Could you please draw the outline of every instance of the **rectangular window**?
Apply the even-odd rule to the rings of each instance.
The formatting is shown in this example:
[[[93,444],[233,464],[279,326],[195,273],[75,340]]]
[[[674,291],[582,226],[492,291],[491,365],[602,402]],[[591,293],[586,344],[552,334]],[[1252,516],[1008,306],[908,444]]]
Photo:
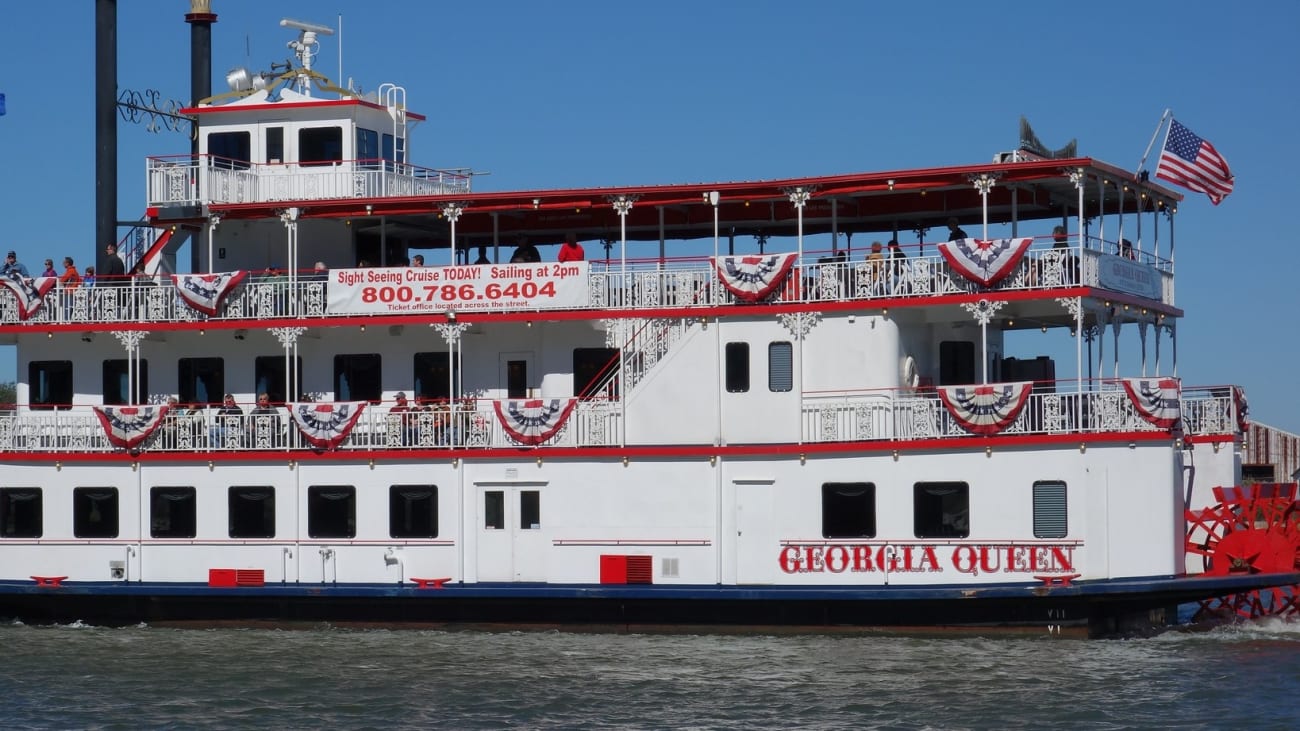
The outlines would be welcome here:
[[[438,534],[438,514],[437,487],[433,485],[392,485],[390,489],[390,538],[436,538]]]
[[[298,135],[298,154],[300,166],[331,165],[342,161],[343,147],[343,132],[340,126],[329,127],[309,128],[300,129]]]
[[[540,491],[534,490],[520,491],[520,529],[535,530],[540,529]]]
[[[103,361],[102,369],[103,379],[102,384],[103,404],[108,405],[124,405],[130,403],[129,398],[128,361],[124,359],[110,359]],[[135,404],[146,403],[148,391],[148,360],[142,359],[137,362]]]
[[[381,373],[381,358],[379,354],[344,354],[334,356],[334,392],[336,401],[360,401],[364,400],[378,403],[382,392]]]
[[[1062,481],[1038,481],[1033,484],[1033,526],[1035,538],[1064,539],[1068,532],[1067,507],[1067,485]]]
[[[792,390],[793,384],[793,351],[791,342],[771,342],[769,346],[769,392],[788,392]]]
[[[962,341],[941,341],[939,352],[940,359],[939,378],[939,385],[963,385],[976,383],[975,371],[977,362],[974,343]]]
[[[505,526],[504,491],[485,491],[484,496],[484,529],[502,530]]]
[[[726,343],[725,350],[725,383],[727,392],[734,393],[748,392],[750,387],[749,347],[748,343],[740,342]]]
[[[0,538],[40,538],[43,534],[43,497],[41,488],[0,488]]]
[[[876,535],[875,483],[823,483],[822,488],[822,535],[826,538],[870,538]]]
[[[224,369],[224,360],[219,357],[197,357],[195,358],[179,358],[178,363],[178,399],[181,404],[213,404],[220,403],[225,392]]]
[[[969,486],[963,482],[924,482],[914,484],[914,533],[917,538],[965,538],[969,536]]]
[[[378,169],[380,165],[379,135],[376,131],[360,128],[356,128],[356,148],[354,157],[360,168]]]
[[[153,538],[194,538],[196,534],[196,491],[194,487],[176,486],[178,487],[153,487],[150,491],[150,533]]]
[[[449,354],[445,352],[420,352],[414,354],[413,367],[414,387],[415,397],[419,403],[432,401],[445,402],[451,398],[451,382],[457,378],[458,373],[448,371]],[[459,366],[459,357],[453,365]]]
[[[228,515],[229,537],[234,538],[275,538],[275,489],[270,486],[238,486],[229,488],[228,495]]]
[[[73,533],[76,538],[115,538],[119,535],[118,512],[118,489],[111,487],[83,487],[73,489]]]
[[[254,362],[255,394],[267,393],[273,405],[299,399],[301,395],[300,385],[302,380],[302,357],[294,358],[294,367],[289,375],[295,381],[287,387],[285,381],[285,358],[281,356],[257,356]]]
[[[210,166],[222,169],[246,169],[250,168],[251,152],[251,134],[247,131],[237,131],[235,132],[215,132],[209,133],[207,151]]]
[[[527,360],[509,360],[507,364],[507,398],[514,399],[527,398],[527,385],[528,381],[527,366]]]
[[[573,352],[573,394],[579,398],[604,398],[615,402],[619,397],[619,386],[617,374],[619,367],[620,350],[615,348],[575,348]]]
[[[29,394],[29,404],[32,409],[44,409],[69,408],[73,397],[73,366],[70,360],[62,361],[34,361],[29,364],[28,374]]]
[[[405,162],[405,142],[403,138],[395,138],[392,134],[384,133],[381,140],[382,155],[385,160],[393,161],[399,163]]]
[[[356,538],[356,489],[352,486],[310,486],[308,490],[308,535],[312,538]]]
[[[279,164],[284,162],[284,127],[269,127],[265,129],[265,162],[271,164]]]

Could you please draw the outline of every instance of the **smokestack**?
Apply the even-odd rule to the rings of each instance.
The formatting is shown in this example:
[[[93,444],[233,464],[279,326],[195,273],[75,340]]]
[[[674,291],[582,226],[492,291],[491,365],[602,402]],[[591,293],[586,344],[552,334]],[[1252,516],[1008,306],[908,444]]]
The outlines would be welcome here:
[[[106,244],[117,240],[117,65],[116,0],[96,0],[95,11],[95,154],[96,176],[95,245],[97,271],[105,271],[106,258],[103,252]]]
[[[217,21],[217,15],[211,12],[210,0],[190,0],[190,12],[185,15],[185,22],[191,25],[191,105],[197,105],[199,101],[212,95],[211,48],[211,25]],[[192,139],[192,153],[197,154],[199,149],[197,135]]]

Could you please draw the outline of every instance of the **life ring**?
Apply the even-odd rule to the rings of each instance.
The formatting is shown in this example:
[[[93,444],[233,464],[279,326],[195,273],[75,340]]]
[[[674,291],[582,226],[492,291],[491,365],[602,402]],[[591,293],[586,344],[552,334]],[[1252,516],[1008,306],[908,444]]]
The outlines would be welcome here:
[[[916,388],[919,384],[920,377],[917,364],[913,356],[908,355],[903,358],[901,362],[900,373],[902,383],[905,387]]]

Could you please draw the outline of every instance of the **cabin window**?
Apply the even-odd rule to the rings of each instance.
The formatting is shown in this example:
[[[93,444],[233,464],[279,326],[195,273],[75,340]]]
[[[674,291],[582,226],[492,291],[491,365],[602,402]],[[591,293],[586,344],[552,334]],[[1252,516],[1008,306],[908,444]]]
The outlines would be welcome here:
[[[505,528],[504,491],[484,491],[484,528],[491,530],[501,530]]]
[[[791,342],[771,342],[769,346],[769,392],[788,392],[792,390],[793,382],[793,351]]]
[[[0,538],[40,538],[43,534],[43,496],[41,488],[0,488]]]
[[[975,368],[976,364],[975,346],[973,342],[959,341],[944,341],[940,343],[939,354],[940,358],[939,369],[939,385],[961,385],[972,384],[976,382]]]
[[[617,401],[619,397],[619,380],[618,375],[620,351],[615,348],[575,348],[573,352],[573,394],[579,398],[602,398],[612,401]]]
[[[265,129],[265,162],[269,164],[280,164],[284,162],[284,127],[269,127]]]
[[[32,409],[70,408],[73,394],[73,366],[70,360],[63,361],[34,361],[29,364],[28,374],[29,394],[29,404]]]
[[[506,382],[507,398],[514,399],[527,398],[527,382],[528,377],[527,370],[527,360],[508,360],[506,366],[507,384]]]
[[[1059,539],[1065,538],[1068,532],[1067,509],[1067,485],[1062,481],[1038,481],[1033,484],[1033,521],[1034,537],[1039,538]]]
[[[183,404],[214,404],[220,402],[225,392],[224,369],[224,359],[217,357],[204,357],[202,358],[179,358],[178,363],[178,401]]]
[[[391,134],[386,133],[382,135],[382,153],[383,159],[400,163],[405,162],[405,140],[402,138],[396,138]]]
[[[417,402],[426,402],[435,401],[442,402],[449,401],[451,397],[451,384],[459,374],[455,371],[448,373],[449,354],[445,352],[415,352],[413,361],[414,391]],[[453,363],[459,366],[458,356]]]
[[[381,377],[381,358],[379,354],[344,354],[334,356],[334,392],[336,401],[369,401],[378,403],[381,397],[382,388]]]
[[[152,538],[194,538],[196,534],[196,491],[194,487],[177,486],[175,487],[153,487],[150,491],[150,533]]]
[[[294,357],[294,367],[289,375],[295,380],[287,389],[285,381],[286,373],[284,356],[258,356],[254,361],[255,394],[267,393],[272,403],[282,403],[299,400],[301,393],[300,386],[302,378],[302,357]]]
[[[822,535],[826,538],[870,538],[876,536],[875,483],[823,483],[822,488]]]
[[[922,482],[914,484],[914,533],[917,538],[965,538],[969,536],[969,488],[966,482]]]
[[[342,161],[343,147],[343,132],[340,126],[329,127],[305,128],[298,131],[298,147],[299,163],[303,166],[331,165]]]
[[[540,529],[540,491],[534,490],[524,490],[519,493],[520,505],[520,528],[526,530],[535,530]]]
[[[356,133],[356,151],[355,158],[361,168],[379,169],[380,165],[379,135],[376,131],[367,129],[357,128]]]
[[[725,384],[727,392],[734,393],[748,392],[750,387],[749,344],[742,342],[726,343],[725,350]]]
[[[438,488],[433,485],[392,485],[390,489],[389,513],[390,521],[390,538],[436,538],[438,534]]]
[[[103,379],[102,384],[103,404],[108,405],[125,405],[129,403],[130,389],[128,375],[128,359],[111,359],[103,361],[102,368]],[[148,361],[140,358],[136,365],[136,391],[133,403],[139,404],[147,402],[148,386]]]
[[[228,518],[229,538],[275,538],[275,489],[270,486],[237,486],[228,488]]]
[[[308,488],[308,535],[312,538],[354,538],[356,534],[356,488],[352,486],[313,486]]]
[[[250,168],[251,152],[251,135],[249,131],[209,132],[207,150],[210,166],[222,169],[246,169]]]
[[[119,535],[118,490],[112,487],[82,487],[73,489],[73,533],[76,538],[115,538]]]

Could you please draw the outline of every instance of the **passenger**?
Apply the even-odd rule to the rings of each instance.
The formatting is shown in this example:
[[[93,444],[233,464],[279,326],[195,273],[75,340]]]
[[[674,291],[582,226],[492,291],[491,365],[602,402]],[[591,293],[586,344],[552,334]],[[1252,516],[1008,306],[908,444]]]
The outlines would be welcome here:
[[[58,277],[60,286],[66,289],[74,289],[82,283],[82,278],[78,273],[73,261],[72,257],[64,257],[62,262],[65,269],[63,273]]]
[[[1127,259],[1137,261],[1137,256],[1131,242],[1127,239],[1120,239],[1118,255]]]
[[[269,394],[264,392],[258,395],[256,405],[250,413],[249,428],[249,444],[256,444],[256,438],[259,431],[268,434],[272,445],[279,446],[280,434],[278,412],[270,403]]]
[[[217,410],[210,433],[211,446],[215,447],[232,446],[237,446],[244,414],[243,410],[237,405],[232,394],[224,394],[222,406]]]
[[[510,263],[537,263],[541,261],[540,253],[535,246],[526,239],[522,239],[520,244],[513,253],[511,258]]]
[[[96,283],[96,271],[94,266],[87,266],[84,270],[84,274],[82,280],[82,285],[86,287],[94,287]]]
[[[395,396],[395,405],[391,408],[389,414],[398,416],[397,425],[399,432],[400,445],[409,446],[418,443],[418,411],[408,400],[405,392],[398,392]]]
[[[1058,249],[1068,248],[1068,238],[1066,226],[1058,225],[1053,228],[1052,234],[1053,240],[1053,248]]]
[[[115,243],[111,242],[105,246],[105,256],[107,263],[103,276],[105,286],[121,286],[130,284],[126,277],[124,263],[117,253],[117,247]]]
[[[54,268],[53,260],[47,258],[44,262],[45,267],[40,276],[43,277],[59,277],[58,273]]]
[[[476,265],[483,265],[491,263],[487,255],[485,246],[478,246],[478,256],[474,263]]]
[[[893,288],[894,292],[898,292],[902,287],[907,269],[906,254],[902,251],[900,246],[896,239],[891,239],[888,243],[889,257],[891,264],[890,268],[893,281]],[[949,223],[956,223],[954,219]]]
[[[968,237],[965,231],[959,227],[957,218],[951,216],[946,223],[949,230],[948,237],[948,241],[955,241],[967,238]]]
[[[411,267],[424,267],[425,263],[424,256],[417,254],[411,258]]]
[[[557,260],[560,262],[581,261],[585,259],[585,252],[582,246],[578,242],[574,233],[568,233],[559,250]]]
[[[314,265],[312,272],[309,278],[312,281],[325,282],[328,278],[328,269],[323,261],[317,261]]]
[[[886,273],[885,258],[883,251],[883,244],[879,241],[873,241],[870,248],[870,253],[866,256],[868,282],[870,294],[879,294],[883,291]]]
[[[17,256],[15,251],[8,251],[4,264],[0,266],[0,276],[10,276],[15,273],[25,279],[30,278],[27,268],[17,260]]]

